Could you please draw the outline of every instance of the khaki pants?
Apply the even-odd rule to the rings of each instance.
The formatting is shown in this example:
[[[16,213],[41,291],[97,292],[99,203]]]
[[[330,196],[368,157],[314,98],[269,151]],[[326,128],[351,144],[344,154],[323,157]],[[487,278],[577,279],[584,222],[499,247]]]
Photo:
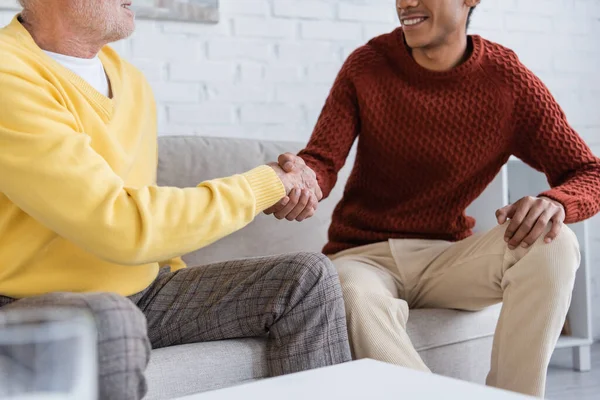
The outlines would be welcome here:
[[[413,346],[406,332],[406,325],[410,308],[443,308],[476,311],[502,301],[503,305],[494,338],[490,371],[487,380],[488,385],[536,396],[543,397],[548,364],[561,332],[569,308],[576,271],[581,260],[576,235],[566,226],[551,244],[545,244],[542,237],[528,249],[521,248],[510,250],[504,240],[506,224],[456,243],[442,241],[402,239],[368,245],[339,253],[331,257],[339,273],[345,302],[350,341],[354,358],[370,358],[420,370],[429,371]]]

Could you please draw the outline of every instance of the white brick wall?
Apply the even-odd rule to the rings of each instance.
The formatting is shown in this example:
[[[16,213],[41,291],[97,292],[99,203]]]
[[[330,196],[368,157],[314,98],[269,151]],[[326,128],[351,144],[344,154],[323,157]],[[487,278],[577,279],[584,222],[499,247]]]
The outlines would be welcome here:
[[[347,55],[365,41],[396,26],[394,0],[221,0],[221,21],[216,25],[147,21],[138,21],[137,33],[128,40],[114,44],[118,52],[142,69],[154,87],[159,105],[160,134],[194,134],[292,140],[307,140],[337,70]],[[555,94],[575,128],[600,155],[600,43],[600,0],[484,0],[474,16],[472,31],[514,49],[525,63],[536,72]],[[600,252],[594,256],[594,277],[596,334],[600,336]],[[593,221],[592,240],[595,248],[600,248],[600,216]],[[13,12],[0,12],[0,24],[9,23]]]

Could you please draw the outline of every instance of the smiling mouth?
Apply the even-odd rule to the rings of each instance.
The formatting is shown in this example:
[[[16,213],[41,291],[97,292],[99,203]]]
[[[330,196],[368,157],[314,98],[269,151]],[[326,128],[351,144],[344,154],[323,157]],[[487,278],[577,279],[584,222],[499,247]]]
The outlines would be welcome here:
[[[423,17],[415,17],[413,18],[407,18],[402,20],[402,24],[407,27],[417,26],[429,18]]]

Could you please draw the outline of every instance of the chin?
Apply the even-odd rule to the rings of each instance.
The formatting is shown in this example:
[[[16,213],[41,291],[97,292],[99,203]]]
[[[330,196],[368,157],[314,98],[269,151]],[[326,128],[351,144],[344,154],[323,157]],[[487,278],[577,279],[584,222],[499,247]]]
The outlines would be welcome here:
[[[126,38],[132,35],[135,29],[135,25],[132,21],[131,23],[123,24],[108,32],[107,33],[105,39],[108,42],[115,42]]]
[[[407,44],[411,49],[422,48],[427,47],[430,41],[425,38],[415,35],[407,35],[405,32],[405,39]]]

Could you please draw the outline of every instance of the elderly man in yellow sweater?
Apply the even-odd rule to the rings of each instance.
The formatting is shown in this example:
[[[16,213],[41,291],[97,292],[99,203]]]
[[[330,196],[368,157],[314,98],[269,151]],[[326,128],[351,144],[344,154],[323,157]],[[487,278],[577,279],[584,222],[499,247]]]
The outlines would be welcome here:
[[[272,376],[350,361],[343,303],[335,269],[323,255],[301,254],[233,262],[186,269],[179,256],[215,241],[245,226],[259,213],[284,198],[301,199],[296,219],[310,217],[321,194],[313,172],[304,165],[287,174],[274,162],[242,174],[201,183],[196,187],[182,189],[156,186],[157,151],[155,102],[149,85],[141,73],[105,44],[127,37],[134,31],[134,16],[127,0],[20,0],[24,9],[0,34],[0,313],[33,307],[68,306],[89,309],[95,317],[98,333],[100,399],[140,399],[147,392],[144,376],[150,349],[178,344],[241,337],[268,335],[268,363]]]

